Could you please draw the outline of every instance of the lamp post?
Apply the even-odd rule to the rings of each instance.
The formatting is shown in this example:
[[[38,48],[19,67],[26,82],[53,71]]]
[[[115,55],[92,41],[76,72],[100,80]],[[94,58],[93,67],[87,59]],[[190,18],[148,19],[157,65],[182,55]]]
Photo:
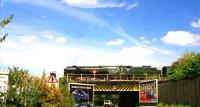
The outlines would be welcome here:
[[[89,100],[90,95],[89,97],[89,90],[87,86],[87,91],[88,97],[87,95],[88,99],[88,104],[89,106],[89,102],[90,98]],[[87,80],[87,85],[88,83],[88,78]]]
[[[96,70],[93,70],[92,72],[94,76],[94,81],[95,79]]]

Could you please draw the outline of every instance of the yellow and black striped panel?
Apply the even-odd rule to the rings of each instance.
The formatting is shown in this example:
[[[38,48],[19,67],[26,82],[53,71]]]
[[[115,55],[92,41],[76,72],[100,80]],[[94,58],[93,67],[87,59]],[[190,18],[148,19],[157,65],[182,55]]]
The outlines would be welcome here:
[[[94,91],[138,91],[138,84],[137,84],[133,82],[97,82],[99,83],[95,83],[94,87]]]

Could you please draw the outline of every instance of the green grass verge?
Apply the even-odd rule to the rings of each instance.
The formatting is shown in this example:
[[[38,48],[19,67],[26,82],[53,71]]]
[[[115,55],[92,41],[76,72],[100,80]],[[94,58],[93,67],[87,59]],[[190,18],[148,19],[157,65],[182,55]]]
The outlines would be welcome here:
[[[179,104],[177,105],[175,104],[169,105],[161,103],[160,103],[156,106],[159,107],[191,107],[187,105],[183,105]]]

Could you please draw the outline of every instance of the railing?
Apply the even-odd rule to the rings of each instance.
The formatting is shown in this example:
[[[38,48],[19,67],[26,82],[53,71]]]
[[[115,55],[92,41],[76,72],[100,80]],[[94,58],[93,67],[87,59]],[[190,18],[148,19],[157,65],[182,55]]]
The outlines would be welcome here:
[[[66,77],[67,75],[67,80],[70,81],[70,80],[77,81],[129,81],[136,80],[134,81],[149,80],[155,79],[162,80],[166,80],[165,76],[158,74],[145,75],[135,74],[130,75],[124,74],[67,74]]]

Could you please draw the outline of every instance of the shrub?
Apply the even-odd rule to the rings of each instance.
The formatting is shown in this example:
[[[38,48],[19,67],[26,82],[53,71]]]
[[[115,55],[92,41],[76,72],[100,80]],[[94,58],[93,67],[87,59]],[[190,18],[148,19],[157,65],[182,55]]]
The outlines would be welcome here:
[[[169,79],[174,80],[190,79],[195,78],[200,76],[200,53],[186,52],[183,56],[173,63],[170,69],[170,73],[169,71],[168,74]]]

